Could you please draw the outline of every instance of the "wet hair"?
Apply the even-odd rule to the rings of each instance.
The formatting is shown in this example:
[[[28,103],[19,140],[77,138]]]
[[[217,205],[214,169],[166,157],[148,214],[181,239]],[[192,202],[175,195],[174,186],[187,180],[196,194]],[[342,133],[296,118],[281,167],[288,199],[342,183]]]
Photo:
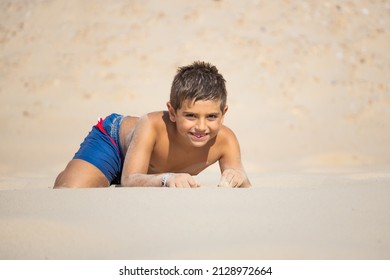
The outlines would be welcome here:
[[[225,83],[227,83],[216,67],[206,62],[196,61],[190,65],[181,67],[180,67],[177,72],[172,83],[170,97],[170,103],[175,111],[180,108],[185,100],[190,100],[194,102],[201,100],[220,100],[221,102],[220,107],[222,112],[226,104],[227,94]]]

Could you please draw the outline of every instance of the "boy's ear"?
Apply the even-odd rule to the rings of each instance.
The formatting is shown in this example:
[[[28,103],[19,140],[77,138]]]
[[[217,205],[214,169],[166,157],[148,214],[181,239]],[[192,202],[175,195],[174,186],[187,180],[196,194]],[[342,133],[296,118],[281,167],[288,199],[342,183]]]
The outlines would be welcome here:
[[[225,114],[228,110],[228,105],[225,105],[225,106],[222,113],[223,113],[224,116]]]
[[[175,122],[176,120],[176,113],[170,102],[167,102],[167,106],[169,114],[169,117],[172,122]]]

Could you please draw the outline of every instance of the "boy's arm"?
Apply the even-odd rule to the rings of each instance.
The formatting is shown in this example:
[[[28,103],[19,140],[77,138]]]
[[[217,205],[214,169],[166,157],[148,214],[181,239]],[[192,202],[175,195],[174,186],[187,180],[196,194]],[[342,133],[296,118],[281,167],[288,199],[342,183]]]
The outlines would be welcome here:
[[[251,184],[242,165],[240,147],[237,139],[233,132],[230,129],[226,128],[225,135],[222,146],[222,155],[219,161],[220,168],[221,172],[221,178],[218,186],[223,187],[250,187]]]
[[[136,126],[126,154],[123,167],[121,181],[121,185],[126,187],[135,186],[159,186],[163,176],[147,175],[150,158],[156,139],[157,132],[151,121],[149,116],[147,115],[141,117]]]
[[[125,187],[139,186],[140,187],[145,186],[145,187],[149,186],[158,187],[162,186],[173,187],[198,187],[199,185],[190,174],[182,173],[178,173],[148,174],[149,164],[158,135],[159,126],[150,119],[154,117],[152,116],[146,115],[139,120],[135,128],[125,157],[121,180],[121,185]]]

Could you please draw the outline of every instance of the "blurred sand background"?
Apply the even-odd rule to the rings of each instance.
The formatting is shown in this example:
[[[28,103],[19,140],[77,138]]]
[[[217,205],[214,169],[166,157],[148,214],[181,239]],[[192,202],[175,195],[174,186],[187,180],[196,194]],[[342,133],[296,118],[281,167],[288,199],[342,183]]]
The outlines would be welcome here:
[[[0,0],[0,118],[2,126],[0,153],[0,258],[330,258],[390,258],[390,1],[368,0],[346,1],[249,1],[218,0],[184,1],[175,0],[125,1],[48,0],[16,1]],[[51,190],[55,177],[72,157],[98,117],[114,112],[138,116],[147,112],[164,109],[176,68],[202,59],[216,65],[227,81],[229,111],[224,123],[235,131],[241,144],[243,161],[254,187],[248,190],[227,190],[214,188],[220,178],[217,166],[198,176],[208,187],[198,190],[117,189],[95,190]]]

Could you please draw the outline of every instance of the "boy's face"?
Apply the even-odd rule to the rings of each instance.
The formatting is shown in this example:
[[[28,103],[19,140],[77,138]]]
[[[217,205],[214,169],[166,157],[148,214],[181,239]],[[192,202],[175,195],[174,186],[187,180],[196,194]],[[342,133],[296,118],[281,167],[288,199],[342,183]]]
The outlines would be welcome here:
[[[220,100],[201,100],[194,102],[191,100],[184,100],[182,106],[176,112],[169,103],[167,104],[169,111],[170,120],[176,123],[176,127],[179,134],[184,140],[193,146],[197,147],[201,147],[208,143],[212,139],[216,136],[223,123],[224,115],[227,110],[227,105],[222,112],[220,106]]]

